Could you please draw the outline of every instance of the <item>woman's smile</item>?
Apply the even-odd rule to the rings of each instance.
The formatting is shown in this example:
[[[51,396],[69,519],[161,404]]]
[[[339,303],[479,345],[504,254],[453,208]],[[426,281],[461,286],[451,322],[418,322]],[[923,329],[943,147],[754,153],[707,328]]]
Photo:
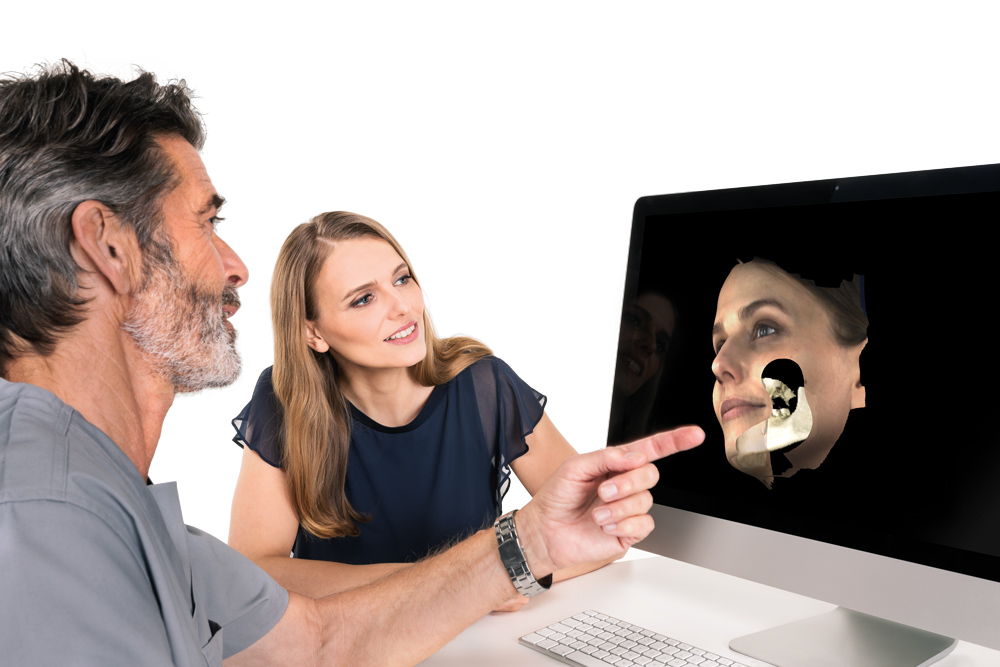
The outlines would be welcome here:
[[[415,321],[412,321],[398,330],[384,341],[393,344],[407,344],[415,340],[420,336],[417,330],[418,326]]]

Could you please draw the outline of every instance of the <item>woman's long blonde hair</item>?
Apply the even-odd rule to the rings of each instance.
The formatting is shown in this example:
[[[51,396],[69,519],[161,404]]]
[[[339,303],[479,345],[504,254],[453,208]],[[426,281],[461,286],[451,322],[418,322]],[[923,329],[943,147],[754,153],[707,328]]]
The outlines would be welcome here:
[[[284,242],[275,266],[271,288],[271,302],[275,352],[272,380],[275,394],[283,409],[282,462],[292,503],[302,527],[314,535],[324,538],[359,534],[357,523],[367,521],[367,517],[353,508],[346,498],[345,487],[351,423],[347,402],[339,386],[339,370],[332,353],[316,353],[305,342],[306,321],[317,318],[316,283],[322,267],[338,242],[365,237],[379,238],[389,243],[405,262],[414,281],[419,284],[408,257],[396,240],[381,224],[364,216],[340,211],[324,213],[297,227]],[[485,345],[469,337],[437,338],[426,308],[422,323],[427,351],[425,358],[410,369],[415,380],[426,387],[445,383],[477,360],[493,353]]]

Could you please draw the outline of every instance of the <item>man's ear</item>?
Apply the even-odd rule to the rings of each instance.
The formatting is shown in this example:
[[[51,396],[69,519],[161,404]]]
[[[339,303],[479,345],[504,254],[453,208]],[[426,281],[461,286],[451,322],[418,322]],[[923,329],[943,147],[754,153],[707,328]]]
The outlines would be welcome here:
[[[72,226],[76,243],[81,253],[87,258],[94,269],[105,278],[117,293],[126,294],[131,292],[136,274],[133,270],[133,265],[138,259],[138,245],[134,232],[121,224],[118,218],[107,205],[95,200],[88,200],[79,204],[74,210],[72,216]]]
[[[321,354],[326,353],[330,348],[329,344],[323,338],[315,328],[314,324],[307,321],[305,328],[305,339],[308,346],[312,349]]]

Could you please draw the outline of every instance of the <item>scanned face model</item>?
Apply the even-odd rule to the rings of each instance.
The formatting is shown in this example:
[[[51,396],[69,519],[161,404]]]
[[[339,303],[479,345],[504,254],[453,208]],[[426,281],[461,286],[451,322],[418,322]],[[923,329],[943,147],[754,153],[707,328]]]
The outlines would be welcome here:
[[[734,267],[720,292],[712,340],[717,354],[712,366],[716,381],[713,393],[714,409],[724,432],[727,458],[733,466],[756,477],[770,487],[774,476],[789,477],[802,468],[816,468],[823,462],[842,432],[851,408],[864,407],[865,392],[860,380],[860,355],[865,343],[852,347],[842,346],[834,337],[829,315],[821,302],[805,286],[776,266],[752,262]],[[788,463],[779,474],[772,467],[772,453],[781,451]]]

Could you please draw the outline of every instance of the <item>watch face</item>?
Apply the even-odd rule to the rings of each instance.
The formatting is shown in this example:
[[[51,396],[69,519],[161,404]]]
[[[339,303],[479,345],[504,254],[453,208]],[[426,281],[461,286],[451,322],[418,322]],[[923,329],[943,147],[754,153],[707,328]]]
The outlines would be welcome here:
[[[519,546],[516,540],[511,537],[498,545],[501,559],[505,567],[511,568],[519,565],[524,560]]]

